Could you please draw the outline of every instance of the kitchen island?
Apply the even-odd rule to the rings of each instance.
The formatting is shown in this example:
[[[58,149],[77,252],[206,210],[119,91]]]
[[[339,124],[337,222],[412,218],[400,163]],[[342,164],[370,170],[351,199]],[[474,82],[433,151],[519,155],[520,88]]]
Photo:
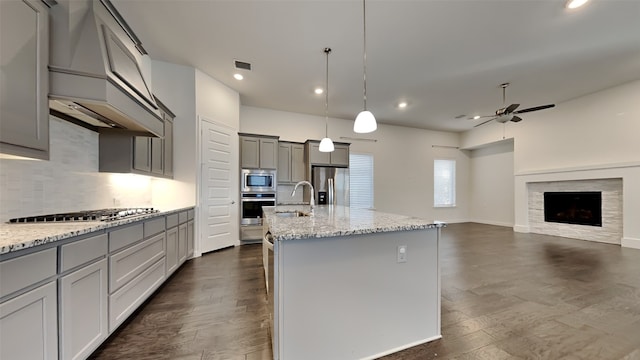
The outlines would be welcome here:
[[[440,338],[440,283],[438,251],[441,223],[375,211],[337,206],[317,206],[312,216],[308,216],[309,206],[264,207],[264,238],[263,245],[269,297],[273,307],[272,341],[275,359],[372,359],[420,344]]]

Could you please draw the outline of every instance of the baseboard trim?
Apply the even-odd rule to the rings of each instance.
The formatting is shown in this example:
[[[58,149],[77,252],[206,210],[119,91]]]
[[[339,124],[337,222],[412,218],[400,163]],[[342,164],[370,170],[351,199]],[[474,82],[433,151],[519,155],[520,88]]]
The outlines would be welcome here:
[[[483,220],[475,219],[476,220],[471,220],[471,222],[489,225],[492,225],[506,227],[512,227],[515,225],[512,223],[500,222],[487,220]]]
[[[529,226],[519,225],[514,225],[513,228],[514,232],[525,233],[529,233],[530,231],[530,230]]]
[[[640,249],[640,239],[627,237],[623,237],[621,240],[621,246],[623,247],[636,249]]]
[[[384,356],[403,350],[419,345],[436,340],[443,338],[440,334],[435,336],[421,340],[401,346],[369,357],[369,356],[362,358],[362,360],[377,359]]]

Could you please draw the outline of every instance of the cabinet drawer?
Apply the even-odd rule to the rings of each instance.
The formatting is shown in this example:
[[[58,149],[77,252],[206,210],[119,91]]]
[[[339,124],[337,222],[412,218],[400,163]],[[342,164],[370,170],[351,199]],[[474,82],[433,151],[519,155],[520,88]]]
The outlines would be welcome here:
[[[188,214],[187,211],[184,211],[179,213],[179,223],[182,224],[186,222],[188,218]]]
[[[56,275],[57,259],[57,248],[51,248],[46,250],[8,260],[0,263],[0,299],[10,294],[44,280],[52,276]]]
[[[169,229],[174,227],[178,225],[179,221],[179,214],[177,213],[169,215],[168,215],[166,219],[166,229]]]
[[[109,252],[113,252],[117,250],[139,241],[143,239],[143,223],[137,224],[109,232]]]
[[[151,236],[159,233],[165,231],[165,219],[164,217],[160,217],[155,219],[149,220],[144,222],[144,237],[147,238]]]
[[[163,258],[147,269],[121,289],[109,297],[109,331],[112,332],[152,294],[154,290],[158,288],[164,280],[165,276],[165,259]]]
[[[60,272],[64,272],[78,266],[99,258],[107,254],[108,246],[108,238],[107,234],[104,234],[78,241],[61,246],[61,251]]]
[[[150,265],[154,263],[165,255],[165,234],[162,233],[118,253],[110,256],[109,263],[110,268],[109,285],[109,291],[112,293],[137,276],[146,270]]]

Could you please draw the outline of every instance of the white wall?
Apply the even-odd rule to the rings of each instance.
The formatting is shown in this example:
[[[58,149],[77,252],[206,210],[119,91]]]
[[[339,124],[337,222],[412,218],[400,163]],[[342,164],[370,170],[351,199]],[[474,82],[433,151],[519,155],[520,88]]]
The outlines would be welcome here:
[[[462,148],[474,148],[506,138],[514,138],[514,194],[515,230],[528,232],[527,182],[612,178],[623,178],[623,246],[640,247],[640,195],[640,142],[637,137],[640,132],[640,79],[622,85],[557,104],[556,108],[527,114],[519,124],[509,123],[505,126],[495,123],[486,125],[461,134]]]
[[[514,175],[513,170],[514,152],[513,141],[505,140],[471,151],[470,156],[470,219],[474,222],[505,226],[514,226]]]
[[[467,152],[451,148],[433,147],[435,145],[457,147],[459,139],[456,133],[440,132],[379,124],[376,132],[369,134],[355,134],[352,129],[353,120],[329,118],[329,135],[335,142],[351,142],[351,152],[369,153],[374,155],[374,203],[377,210],[437,220],[453,222],[466,221],[469,215],[468,197],[469,193],[469,157]],[[320,139],[325,136],[324,117],[272,110],[256,107],[240,106],[240,132],[281,136],[280,140],[303,142],[309,139]],[[457,159],[457,207],[433,209],[433,162],[435,158]],[[341,139],[340,136],[376,139],[376,142]]]
[[[174,180],[155,180],[153,188],[153,206],[161,209],[186,207],[195,205],[196,201],[196,148],[194,139],[196,134],[196,91],[195,68],[158,61],[152,61],[153,92],[175,115],[173,127],[174,135],[173,164]]]

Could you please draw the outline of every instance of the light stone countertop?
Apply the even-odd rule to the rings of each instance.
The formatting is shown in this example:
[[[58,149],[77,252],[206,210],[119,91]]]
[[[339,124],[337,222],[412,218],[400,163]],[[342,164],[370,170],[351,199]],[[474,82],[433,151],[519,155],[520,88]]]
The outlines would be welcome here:
[[[315,207],[313,216],[289,217],[281,217],[275,214],[279,212],[296,211],[309,212],[309,205],[284,205],[272,207],[263,207],[263,212],[271,234],[275,241],[343,236],[398,231],[409,231],[445,227],[446,223],[366,209],[358,209],[341,206],[329,206],[323,205]]]
[[[193,207],[183,208],[142,215],[114,221],[94,221],[72,222],[30,223],[8,224],[10,223],[0,223],[0,255],[58,241],[85,234],[115,227],[161,216],[169,215],[174,213],[193,209]]]

